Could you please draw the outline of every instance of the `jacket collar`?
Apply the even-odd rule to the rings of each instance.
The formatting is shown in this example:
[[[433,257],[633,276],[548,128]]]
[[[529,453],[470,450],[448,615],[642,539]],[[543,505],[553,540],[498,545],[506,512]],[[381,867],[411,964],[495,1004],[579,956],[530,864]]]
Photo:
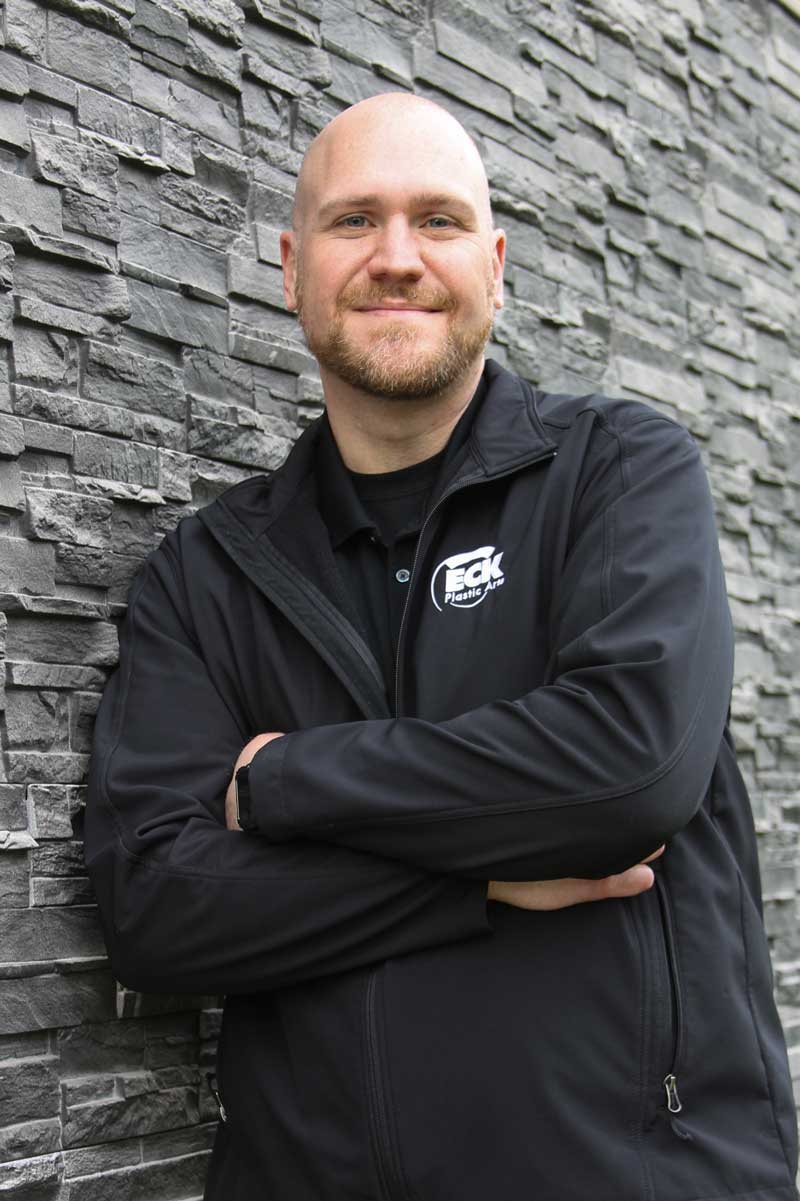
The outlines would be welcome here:
[[[488,479],[509,473],[552,447],[537,411],[535,390],[528,383],[493,360],[487,358],[484,369],[487,391],[473,422],[464,454],[459,456],[448,479],[440,482],[448,489],[463,475],[482,476]],[[235,511],[254,539],[266,532],[307,485],[314,469],[317,441],[320,436],[323,418],[319,418],[304,431],[281,466],[271,474],[251,477],[229,489],[211,504]]]

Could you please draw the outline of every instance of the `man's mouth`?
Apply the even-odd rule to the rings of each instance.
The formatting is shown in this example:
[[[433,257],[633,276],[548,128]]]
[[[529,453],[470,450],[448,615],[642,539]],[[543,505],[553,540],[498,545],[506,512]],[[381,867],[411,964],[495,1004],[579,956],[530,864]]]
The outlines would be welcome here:
[[[441,312],[441,309],[426,306],[402,304],[393,304],[389,302],[381,302],[376,304],[356,306],[355,311],[373,314],[380,314],[403,315]]]

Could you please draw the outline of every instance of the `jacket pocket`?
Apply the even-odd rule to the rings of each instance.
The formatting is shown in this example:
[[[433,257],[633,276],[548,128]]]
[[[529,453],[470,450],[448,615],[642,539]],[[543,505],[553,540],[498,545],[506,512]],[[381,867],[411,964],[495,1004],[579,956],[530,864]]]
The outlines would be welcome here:
[[[389,1090],[388,1070],[383,1040],[382,970],[380,966],[370,973],[365,991],[364,1014],[364,1042],[365,1078],[371,1142],[381,1201],[411,1201],[400,1160]]]
[[[662,1081],[663,1095],[662,1099],[674,1131],[681,1137],[686,1137],[686,1133],[674,1118],[684,1109],[680,1093],[681,1074],[684,1063],[685,1039],[685,1015],[680,968],[676,946],[674,927],[669,896],[666,884],[660,873],[655,871],[655,890],[657,895],[661,942],[666,970],[672,1035],[663,1064],[665,1071]]]

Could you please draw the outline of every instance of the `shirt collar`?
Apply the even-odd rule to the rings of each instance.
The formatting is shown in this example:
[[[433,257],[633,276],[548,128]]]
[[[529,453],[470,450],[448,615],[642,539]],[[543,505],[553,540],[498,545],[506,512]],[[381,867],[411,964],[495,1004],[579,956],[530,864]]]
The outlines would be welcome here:
[[[326,413],[320,419],[319,436],[316,447],[315,469],[317,484],[319,508],[329,532],[332,546],[334,550],[355,533],[365,529],[377,532],[375,523],[366,511],[349,472],[343,461]],[[485,370],[472,399],[454,427],[447,444],[441,471],[445,470],[457,453],[467,443],[475,415],[488,388]]]

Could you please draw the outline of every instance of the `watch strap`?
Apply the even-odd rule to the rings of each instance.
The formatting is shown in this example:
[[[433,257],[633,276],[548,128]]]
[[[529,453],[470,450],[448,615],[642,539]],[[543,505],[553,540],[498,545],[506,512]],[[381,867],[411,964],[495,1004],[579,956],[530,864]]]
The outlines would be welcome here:
[[[239,768],[235,777],[236,815],[239,827],[244,830],[252,830],[257,828],[257,823],[253,820],[249,779],[250,764],[248,763]]]

